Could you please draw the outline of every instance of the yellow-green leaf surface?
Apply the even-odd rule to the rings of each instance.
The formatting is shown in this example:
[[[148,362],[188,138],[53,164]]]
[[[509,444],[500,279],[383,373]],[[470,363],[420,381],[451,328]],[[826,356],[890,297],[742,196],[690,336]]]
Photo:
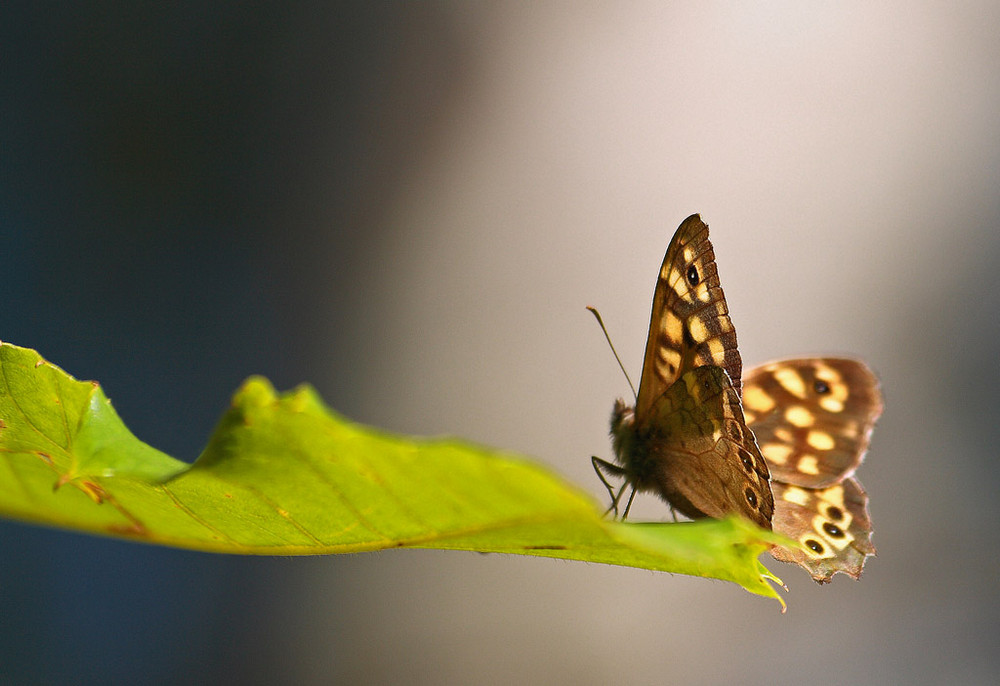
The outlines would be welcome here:
[[[664,524],[635,524],[608,521],[595,501],[532,461],[456,440],[426,440],[395,436],[350,422],[328,409],[313,390],[305,386],[279,396],[263,378],[251,378],[238,390],[201,456],[192,464],[179,461],[139,441],[122,423],[98,383],[77,381],[30,349],[0,343],[0,514],[19,520],[163,545],[222,553],[294,555],[358,552],[392,548],[437,548],[534,555],[630,566],[730,580],[757,594],[781,599],[767,579],[777,581],[756,558],[780,538],[740,519]]]

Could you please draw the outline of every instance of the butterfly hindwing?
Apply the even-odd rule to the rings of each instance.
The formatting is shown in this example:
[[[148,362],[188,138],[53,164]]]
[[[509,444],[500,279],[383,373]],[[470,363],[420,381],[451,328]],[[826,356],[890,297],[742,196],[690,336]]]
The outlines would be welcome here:
[[[759,450],[752,433],[746,427],[738,396],[726,372],[719,367],[703,366],[687,372],[663,394],[654,407],[656,433],[651,434],[648,441],[651,476],[661,494],[677,510],[690,517],[704,516],[721,518],[735,511],[765,528],[769,527],[774,507],[767,465]]]
[[[871,540],[872,526],[867,507],[868,497],[855,477],[848,477],[838,484],[822,489],[809,489],[777,482],[772,483],[775,501],[773,529],[796,540],[802,545],[801,549],[776,547],[772,549],[772,556],[779,560],[798,564],[807,570],[818,583],[828,583],[836,572],[842,572],[856,579],[860,577],[866,558],[877,553]]]

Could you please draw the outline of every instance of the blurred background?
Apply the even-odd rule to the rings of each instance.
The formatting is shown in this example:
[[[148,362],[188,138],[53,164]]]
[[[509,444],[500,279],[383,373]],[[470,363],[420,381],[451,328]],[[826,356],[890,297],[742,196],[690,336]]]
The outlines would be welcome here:
[[[163,549],[0,521],[0,681],[12,683],[728,683],[993,683],[1000,672],[998,445],[1000,438],[1000,57],[997,3],[614,3],[239,4],[86,2],[57,6],[23,3],[2,12],[0,339],[34,348],[78,378],[99,380],[137,436],[176,457],[193,461],[242,378],[260,372],[284,389],[311,381],[334,408],[356,420],[406,434],[452,434],[533,456],[603,499],[588,458],[611,455],[607,424],[613,400],[629,391],[586,305],[599,307],[627,367],[638,377],[657,269],[675,227],[694,211],[709,223],[745,366],[792,354],[850,354],[866,359],[881,376],[887,407],[859,476],[869,492],[879,552],[858,584],[843,576],[820,588],[801,569],[766,560],[788,585],[789,613],[728,583],[564,561],[428,551],[303,558],[242,558]],[[650,497],[638,513],[668,518],[665,506]]]

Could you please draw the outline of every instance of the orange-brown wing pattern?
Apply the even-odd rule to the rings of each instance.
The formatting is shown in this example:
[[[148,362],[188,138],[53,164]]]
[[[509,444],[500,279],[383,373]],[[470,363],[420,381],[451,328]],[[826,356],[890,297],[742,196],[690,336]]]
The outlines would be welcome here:
[[[740,391],[741,367],[735,332],[718,276],[713,247],[708,237],[708,227],[696,213],[682,222],[671,241],[661,266],[654,294],[651,316],[636,407],[636,421],[643,424],[655,400],[685,372],[699,366],[716,365],[727,372],[737,393]]]

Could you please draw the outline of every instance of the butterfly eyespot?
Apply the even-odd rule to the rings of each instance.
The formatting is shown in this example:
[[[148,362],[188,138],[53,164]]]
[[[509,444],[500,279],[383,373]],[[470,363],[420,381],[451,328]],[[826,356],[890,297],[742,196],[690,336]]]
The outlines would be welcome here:
[[[828,535],[834,538],[842,538],[844,535],[844,531],[834,524],[826,521],[823,525],[823,529],[826,533]]]
[[[745,496],[747,500],[751,507],[755,509],[757,508],[758,500],[756,494],[748,487],[745,491]]]
[[[824,551],[824,547],[817,541],[813,539],[807,539],[804,543],[809,549],[818,554],[822,554]]]
[[[830,392],[830,388],[828,384],[824,381],[820,379],[816,379],[814,382],[814,389],[816,393],[822,395],[826,394]]]
[[[741,454],[741,459],[745,469],[749,472],[753,472],[753,463],[751,459],[746,453]]]
[[[833,506],[829,506],[827,510],[827,515],[830,519],[835,520],[841,520],[843,517],[843,513],[839,507]]]
[[[701,279],[696,265],[692,264],[687,268],[686,277],[689,284],[692,287],[696,286],[700,283]]]

